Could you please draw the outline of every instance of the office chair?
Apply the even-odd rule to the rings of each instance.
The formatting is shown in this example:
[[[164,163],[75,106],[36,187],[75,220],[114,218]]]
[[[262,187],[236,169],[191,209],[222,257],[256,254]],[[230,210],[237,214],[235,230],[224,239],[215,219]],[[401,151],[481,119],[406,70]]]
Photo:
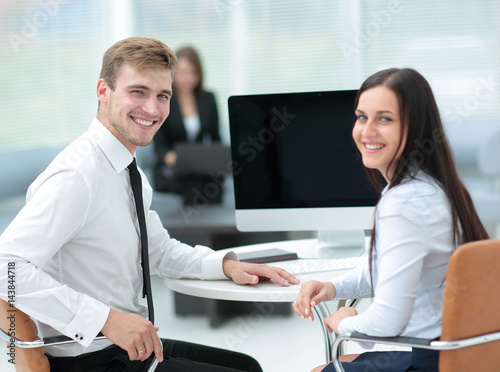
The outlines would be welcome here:
[[[15,362],[16,372],[50,372],[50,367],[49,362],[44,353],[43,346],[49,346],[75,343],[78,342],[66,336],[55,336],[42,339],[38,338],[38,331],[35,323],[29,316],[18,309],[10,306],[8,302],[0,299],[0,338],[6,341],[7,345],[9,358],[15,358]],[[158,362],[155,357],[147,372],[152,372],[156,370]],[[98,335],[94,340],[99,340],[106,339],[106,336]]]
[[[339,347],[346,340],[436,350],[440,350],[439,365],[439,372],[497,371],[500,367],[500,240],[496,240],[484,240],[465,244],[460,247],[452,254],[447,272],[442,323],[442,333],[439,341],[418,338],[402,337],[373,337],[355,332],[349,336],[340,336],[335,340],[332,351],[334,364],[336,371],[340,372],[344,371],[338,359]]]

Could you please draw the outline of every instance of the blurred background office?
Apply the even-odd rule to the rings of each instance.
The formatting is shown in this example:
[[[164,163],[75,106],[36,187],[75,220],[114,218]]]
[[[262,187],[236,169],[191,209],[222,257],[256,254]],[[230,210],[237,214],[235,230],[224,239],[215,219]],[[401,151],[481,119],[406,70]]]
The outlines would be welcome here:
[[[201,60],[196,50],[188,45],[176,51],[178,62],[173,83],[173,94],[170,106],[170,113],[154,138],[154,147],[157,158],[154,173],[154,187],[156,191],[182,194],[184,204],[191,205],[197,196],[192,191],[197,189],[202,190],[212,180],[208,173],[204,174],[193,174],[192,172],[182,176],[176,174],[177,161],[179,153],[179,144],[194,144],[195,148],[204,147],[211,147],[213,143],[220,143],[218,110],[214,94],[203,88],[203,69]],[[217,192],[217,199],[211,198],[210,201],[220,203],[222,198],[222,192]],[[197,162],[207,161],[200,152],[199,157],[192,159]],[[224,159],[222,166],[226,162],[230,159]],[[207,152],[207,156],[213,155]]]
[[[461,168],[469,173],[477,171],[490,178],[498,168],[485,163],[493,160],[479,154],[486,140],[494,134],[500,124],[500,23],[500,2],[492,0],[470,1],[409,1],[401,0],[379,1],[354,0],[334,1],[194,0],[176,1],[144,0],[2,0],[0,8],[0,45],[3,52],[0,57],[0,109],[2,113],[0,147],[1,151],[46,146],[63,146],[85,130],[96,112],[95,86],[103,52],[114,42],[127,36],[147,36],[159,38],[175,50],[187,44],[196,48],[204,62],[204,85],[216,94],[222,140],[228,143],[227,97],[236,94],[346,89],[357,88],[366,76],[382,68],[411,66],[428,78],[434,90]],[[492,185],[470,182],[484,194]],[[491,220],[495,217],[485,212],[484,217]]]
[[[59,150],[86,130],[97,111],[96,84],[104,51],[116,41],[133,35],[159,38],[174,50],[186,45],[194,46],[203,62],[204,87],[216,95],[221,142],[229,144],[227,100],[230,95],[309,91],[357,89],[365,78],[376,71],[390,67],[413,67],[428,79],[436,96],[461,174],[472,194],[480,216],[493,236],[500,236],[500,24],[500,2],[496,0],[422,0],[418,1],[402,0],[374,1],[365,0],[169,0],[0,0],[0,173],[0,234],[23,204],[26,189]],[[294,353],[291,344],[289,355],[303,356],[304,343],[299,343],[302,349]],[[421,151],[433,151],[433,143],[421,144]],[[291,339],[285,333],[282,345]],[[244,341],[259,335],[255,332]],[[316,364],[307,362],[304,369]]]
[[[499,126],[500,92],[500,2],[492,0],[470,1],[411,1],[401,0],[379,1],[353,0],[334,1],[194,0],[176,1],[144,0],[2,0],[0,8],[0,46],[3,52],[0,56],[0,110],[2,114],[0,125],[0,149],[9,151],[44,146],[64,146],[86,129],[96,112],[95,86],[103,52],[114,42],[127,36],[147,36],[159,38],[175,50],[187,44],[194,46],[204,62],[204,85],[216,94],[222,141],[228,142],[227,97],[238,94],[346,89],[357,88],[366,76],[382,68],[411,66],[428,78],[436,95],[461,169],[469,175],[479,172],[479,176],[494,177],[498,168],[486,163],[496,160],[480,152]],[[476,182],[471,175],[471,184],[483,198],[496,186],[492,183]],[[492,220],[498,216],[483,211],[484,219]]]

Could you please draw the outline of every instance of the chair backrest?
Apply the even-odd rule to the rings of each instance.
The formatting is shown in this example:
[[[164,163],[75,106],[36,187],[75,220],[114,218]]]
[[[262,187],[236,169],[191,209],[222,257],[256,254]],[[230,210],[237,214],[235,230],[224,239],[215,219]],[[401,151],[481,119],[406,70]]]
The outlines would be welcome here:
[[[15,336],[17,338],[24,341],[30,341],[39,340],[37,329],[36,325],[30,317],[5,301],[0,299],[0,328],[4,333]],[[27,349],[19,348],[7,343],[8,353],[8,360],[12,359],[15,364],[16,372],[49,372],[50,368],[48,360],[44,353],[43,347],[32,349]]]
[[[452,256],[448,268],[444,298],[442,341],[449,341],[462,339],[500,331],[500,240],[484,240],[465,244],[457,249]],[[500,367],[500,341],[488,343],[450,351],[441,351],[439,368],[440,372],[483,371],[497,371]]]

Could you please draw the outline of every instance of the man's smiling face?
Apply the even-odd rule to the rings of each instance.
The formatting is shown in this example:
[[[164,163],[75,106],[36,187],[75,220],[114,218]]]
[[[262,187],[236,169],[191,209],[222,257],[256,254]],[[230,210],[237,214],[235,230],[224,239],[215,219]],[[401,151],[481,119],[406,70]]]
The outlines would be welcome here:
[[[111,89],[105,80],[100,79],[98,83],[97,92],[100,103],[98,118],[126,147],[133,154],[138,146],[146,146],[152,142],[154,136],[169,114],[170,108],[170,101],[172,94],[172,77],[170,69],[160,68],[149,68],[138,70],[126,64],[121,68],[115,84],[115,90]]]

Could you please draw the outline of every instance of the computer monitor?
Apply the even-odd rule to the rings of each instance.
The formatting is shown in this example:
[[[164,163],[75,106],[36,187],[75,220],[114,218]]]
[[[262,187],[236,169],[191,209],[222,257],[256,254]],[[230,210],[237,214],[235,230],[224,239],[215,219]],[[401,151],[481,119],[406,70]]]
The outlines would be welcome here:
[[[236,223],[239,231],[300,231],[311,230],[319,232],[319,244],[314,256],[319,257],[354,256],[364,251],[365,243],[364,231],[373,228],[374,207],[380,195],[368,179],[352,139],[351,133],[353,124],[356,90],[309,92],[230,96],[228,103],[233,168]]]

